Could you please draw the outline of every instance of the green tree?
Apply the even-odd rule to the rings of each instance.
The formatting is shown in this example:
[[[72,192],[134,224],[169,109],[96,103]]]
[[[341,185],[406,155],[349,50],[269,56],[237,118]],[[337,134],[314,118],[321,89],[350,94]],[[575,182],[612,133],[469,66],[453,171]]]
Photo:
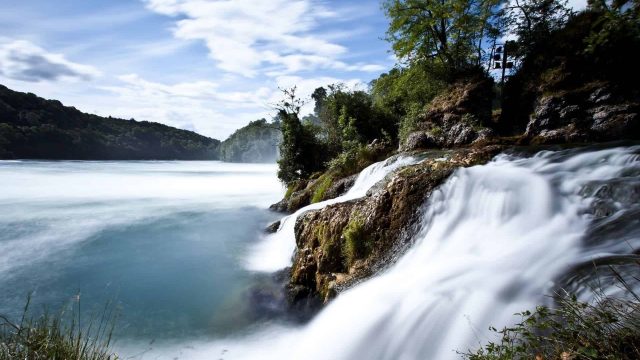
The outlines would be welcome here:
[[[346,142],[354,141],[363,143],[385,138],[389,136],[394,136],[397,130],[397,123],[394,117],[374,106],[371,94],[365,91],[357,90],[348,90],[341,84],[328,85],[328,90],[319,107],[319,117],[323,133],[330,153],[334,155],[342,151]],[[349,130],[345,131],[346,126]]]
[[[530,53],[537,47],[539,43],[547,40],[552,32],[562,28],[573,13],[567,6],[567,0],[513,0],[507,10],[507,21],[510,32],[518,36],[516,43],[515,53],[511,55],[520,56],[524,56]]]
[[[282,90],[285,98],[277,106],[278,116],[281,120],[282,141],[280,144],[280,154],[278,174],[279,179],[287,185],[296,180],[310,177],[313,173],[324,169],[326,160],[326,151],[324,151],[323,146],[310,126],[306,126],[300,121],[299,116],[300,110],[304,103],[295,94],[296,88]]]
[[[454,76],[472,67],[478,67],[482,64],[483,52],[483,40],[498,33],[499,20],[502,14],[501,9],[502,0],[385,0],[382,7],[390,21],[387,38],[391,43],[396,56],[403,61],[411,63],[419,62],[426,63],[433,67],[441,66],[443,71],[442,76],[447,77]]]

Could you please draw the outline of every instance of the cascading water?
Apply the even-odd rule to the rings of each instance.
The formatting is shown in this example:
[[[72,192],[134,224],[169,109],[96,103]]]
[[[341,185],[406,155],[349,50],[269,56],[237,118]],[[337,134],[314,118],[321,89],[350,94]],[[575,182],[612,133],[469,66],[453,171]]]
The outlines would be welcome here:
[[[621,189],[633,189],[636,200],[640,193],[640,146],[599,150],[572,150],[557,152],[542,152],[528,158],[501,155],[489,164],[459,170],[433,194],[422,210],[422,227],[415,237],[413,247],[385,272],[341,294],[310,323],[301,328],[267,326],[251,336],[197,344],[181,351],[182,358],[203,359],[222,354],[224,359],[260,359],[377,360],[452,359],[461,358],[458,353],[477,348],[490,339],[486,329],[490,325],[501,327],[515,322],[513,314],[545,302],[545,296],[567,285],[562,279],[580,265],[600,258],[632,253],[640,247],[640,225],[637,220],[626,221],[624,234],[611,233],[612,238],[595,240],[601,227],[638,212],[636,201],[613,201],[605,221],[594,210],[603,192],[615,193],[616,184],[627,184]],[[160,354],[169,355],[167,349],[159,349]]]
[[[283,218],[277,232],[266,237],[254,250],[250,255],[247,264],[248,269],[256,271],[276,271],[291,265],[291,258],[295,250],[295,224],[298,217],[308,211],[321,209],[329,205],[352,200],[365,196],[368,190],[382,180],[389,174],[401,167],[415,163],[417,159],[413,157],[395,157],[371,165],[361,171],[351,188],[342,196],[309,205],[300,209],[293,214]]]

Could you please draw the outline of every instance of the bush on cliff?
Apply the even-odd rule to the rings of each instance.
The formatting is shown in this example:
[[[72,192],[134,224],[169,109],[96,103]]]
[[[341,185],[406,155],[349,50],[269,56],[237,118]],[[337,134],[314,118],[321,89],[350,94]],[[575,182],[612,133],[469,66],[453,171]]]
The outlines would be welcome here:
[[[322,142],[317,135],[314,126],[308,122],[302,123],[299,118],[299,113],[304,102],[295,95],[296,87],[291,89],[283,90],[284,98],[278,105],[278,116],[281,120],[282,141],[279,146],[280,150],[278,177],[285,184],[290,185],[294,182],[301,179],[307,179],[313,174],[324,170],[327,157],[327,153]]]

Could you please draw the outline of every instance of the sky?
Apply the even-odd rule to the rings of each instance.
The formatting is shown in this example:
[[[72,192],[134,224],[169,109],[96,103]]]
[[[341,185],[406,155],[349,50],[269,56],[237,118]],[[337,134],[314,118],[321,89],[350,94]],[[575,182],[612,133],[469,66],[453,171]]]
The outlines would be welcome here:
[[[275,113],[272,106],[282,97],[279,89],[297,85],[299,94],[305,98],[318,86],[341,82],[351,87],[365,88],[368,82],[393,67],[395,62],[384,39],[387,22],[377,0],[67,0],[3,0],[0,21],[0,83],[14,90],[34,93],[45,98],[57,100],[86,112],[129,119],[154,121],[223,139],[250,121],[265,117],[269,120]]]
[[[14,90],[34,93],[45,98],[55,99],[86,112],[129,119],[155,121],[223,140],[236,130],[253,120],[274,116],[273,105],[281,99],[280,88],[298,87],[298,94],[306,99],[316,87],[341,82],[352,88],[365,88],[370,81],[393,67],[395,60],[384,37],[388,23],[381,9],[379,0],[28,0],[1,0],[0,30],[0,83]],[[569,0],[573,8],[583,8],[587,0]],[[310,101],[303,112],[313,109]]]

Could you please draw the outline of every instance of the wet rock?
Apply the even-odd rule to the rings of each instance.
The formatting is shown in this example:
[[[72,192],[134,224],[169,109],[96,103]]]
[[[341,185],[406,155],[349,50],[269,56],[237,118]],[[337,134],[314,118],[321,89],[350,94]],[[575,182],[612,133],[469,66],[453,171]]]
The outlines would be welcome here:
[[[333,183],[327,191],[325,195],[325,199],[335,198],[342,195],[348,191],[353,185],[358,175],[356,174],[339,180]]]
[[[401,151],[409,151],[417,149],[421,149],[434,148],[441,146],[442,140],[435,136],[429,131],[417,131],[410,134],[405,142],[401,147]]]
[[[280,226],[281,222],[282,221],[278,220],[270,224],[265,228],[265,232],[269,233],[273,233],[277,232]]]
[[[269,209],[273,211],[285,213],[288,212],[288,199],[284,198],[278,202],[273,204],[269,206]]]

